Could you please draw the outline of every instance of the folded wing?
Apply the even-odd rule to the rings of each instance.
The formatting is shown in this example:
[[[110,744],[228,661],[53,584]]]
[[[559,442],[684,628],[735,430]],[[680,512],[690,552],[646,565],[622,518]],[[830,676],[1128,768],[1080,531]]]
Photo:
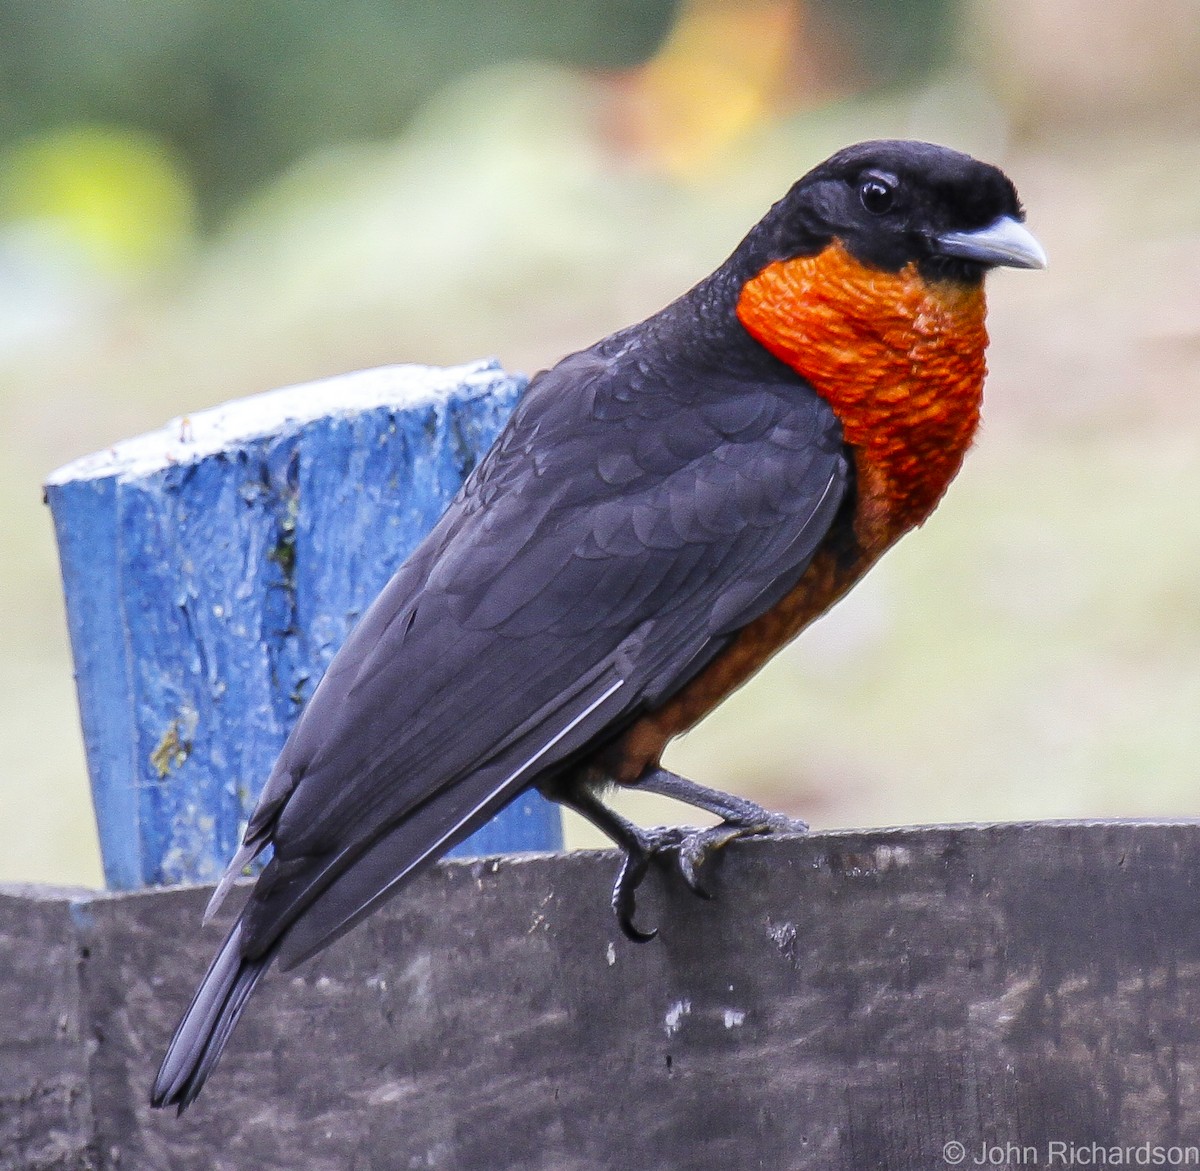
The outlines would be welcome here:
[[[215,1062],[248,989],[273,958],[289,967],[329,943],[524,789],[556,774],[687,683],[732,637],[795,583],[834,522],[850,475],[838,425],[828,406],[795,377],[759,382],[709,377],[701,387],[680,386],[637,363],[585,351],[535,379],[505,431],[433,531],[391,581],[340,650],[290,737],[248,827],[237,868],[270,843],[274,850],[210,979],[221,987],[199,992],[160,1073],[156,1099],[189,1101]]]

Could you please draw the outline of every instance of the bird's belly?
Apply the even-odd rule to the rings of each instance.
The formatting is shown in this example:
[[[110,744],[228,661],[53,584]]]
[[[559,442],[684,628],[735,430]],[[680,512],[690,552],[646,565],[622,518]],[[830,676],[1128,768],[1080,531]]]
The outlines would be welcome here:
[[[863,554],[850,561],[827,550],[819,552],[794,588],[771,609],[739,631],[727,647],[679,691],[658,708],[639,719],[618,740],[606,747],[595,763],[606,778],[624,784],[634,784],[647,768],[656,765],[669,740],[689,729],[760,668],[807,625],[841,597],[867,569],[875,557]]]

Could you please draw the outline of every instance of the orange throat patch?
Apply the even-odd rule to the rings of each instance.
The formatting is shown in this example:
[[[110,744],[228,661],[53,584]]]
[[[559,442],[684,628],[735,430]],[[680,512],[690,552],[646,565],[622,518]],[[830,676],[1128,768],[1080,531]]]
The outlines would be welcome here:
[[[987,340],[982,286],[924,280],[913,263],[894,274],[863,266],[836,240],[817,255],[772,263],[745,285],[737,305],[737,317],[753,338],[799,373],[829,402],[842,423],[845,441],[854,449],[859,487],[858,539],[876,552],[928,517],[960,466],[978,426]]]

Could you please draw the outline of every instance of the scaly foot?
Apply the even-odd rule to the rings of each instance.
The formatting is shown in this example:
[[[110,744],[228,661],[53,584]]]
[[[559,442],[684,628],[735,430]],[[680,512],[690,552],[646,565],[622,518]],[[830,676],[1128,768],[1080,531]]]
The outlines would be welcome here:
[[[662,769],[655,769],[640,780],[637,787],[691,803],[723,817],[721,824],[703,830],[690,827],[657,827],[646,831],[608,808],[589,788],[582,786],[554,790],[546,794],[576,810],[615,842],[625,854],[612,893],[612,906],[622,932],[633,942],[646,942],[656,937],[657,929],[643,931],[635,925],[636,893],[653,862],[673,860],[684,882],[693,893],[706,899],[712,896],[701,882],[700,873],[716,852],[738,838],[771,834],[792,835],[807,833],[806,823],[769,812],[752,802],[701,786]]]

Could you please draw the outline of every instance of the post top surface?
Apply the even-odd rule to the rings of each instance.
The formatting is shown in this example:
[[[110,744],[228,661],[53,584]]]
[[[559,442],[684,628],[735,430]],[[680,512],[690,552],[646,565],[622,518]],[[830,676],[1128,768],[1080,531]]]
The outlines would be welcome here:
[[[55,488],[74,481],[147,474],[172,465],[192,463],[245,442],[305,425],[319,418],[356,413],[381,407],[410,409],[444,402],[457,392],[472,397],[487,392],[509,377],[494,358],[452,367],[394,365],[372,368],[257,394],[171,420],[163,428],[127,440],[64,465],[47,476],[46,488]]]

